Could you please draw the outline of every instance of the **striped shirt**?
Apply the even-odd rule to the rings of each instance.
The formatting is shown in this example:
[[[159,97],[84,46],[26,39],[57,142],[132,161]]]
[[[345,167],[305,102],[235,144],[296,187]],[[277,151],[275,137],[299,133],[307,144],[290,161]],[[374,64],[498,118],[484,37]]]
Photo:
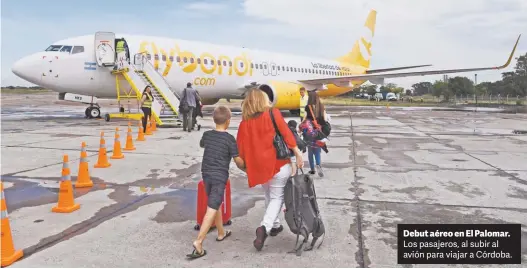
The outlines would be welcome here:
[[[205,149],[202,161],[201,170],[203,180],[210,182],[213,181],[219,181],[225,183],[227,182],[229,175],[229,166],[232,158],[239,156],[238,150],[235,138],[230,133],[212,130],[204,132],[199,145]]]

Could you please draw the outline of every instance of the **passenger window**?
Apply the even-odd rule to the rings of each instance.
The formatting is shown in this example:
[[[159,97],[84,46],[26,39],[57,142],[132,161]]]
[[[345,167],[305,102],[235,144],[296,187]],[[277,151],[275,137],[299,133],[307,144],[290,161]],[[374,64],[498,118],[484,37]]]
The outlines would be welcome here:
[[[65,52],[70,53],[72,48],[72,46],[63,46],[61,50],[59,51],[61,52]]]
[[[272,66],[272,70],[275,70],[275,66]]]
[[[208,60],[206,59],[204,59],[203,62],[204,64],[208,64]]]
[[[197,64],[201,64],[201,59],[199,58],[197,58]]]
[[[169,61],[172,62],[174,61],[174,57],[173,56],[169,56]]]
[[[230,60],[229,62],[229,66],[232,66],[232,62]]]
[[[259,64],[260,69],[264,69],[263,68],[262,64]]]
[[[244,67],[244,63],[242,62],[240,62],[240,67],[243,68]]]
[[[178,64],[181,60],[180,56],[177,56],[176,58],[176,62],[178,62]]]
[[[190,58],[190,63],[194,63],[194,58]]]
[[[251,68],[254,68],[254,64],[252,62],[251,64]]]
[[[72,54],[75,54],[84,52],[84,47],[82,46],[74,46],[72,50]]]
[[[211,65],[215,65],[215,61],[211,59]]]
[[[289,67],[286,67],[286,71],[289,72]]]
[[[282,71],[285,71],[285,67],[283,65],[282,67]]]
[[[223,66],[227,66],[225,59],[223,62]]]
[[[184,64],[185,63],[187,63],[187,58],[185,56],[183,59]]]
[[[166,62],[166,55],[162,55],[161,59],[162,59],[163,62]]]
[[[266,64],[265,66],[264,64],[264,69],[268,69]]]

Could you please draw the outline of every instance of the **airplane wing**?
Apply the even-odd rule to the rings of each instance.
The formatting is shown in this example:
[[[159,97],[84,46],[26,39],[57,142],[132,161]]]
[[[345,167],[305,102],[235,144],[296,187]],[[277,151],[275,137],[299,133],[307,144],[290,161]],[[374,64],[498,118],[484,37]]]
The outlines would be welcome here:
[[[502,69],[508,66],[512,60],[515,51],[520,39],[521,35],[520,34],[507,61],[504,65],[495,67],[482,67],[478,68],[456,69],[433,70],[429,71],[410,72],[398,73],[370,74],[368,74],[336,77],[319,79],[299,80],[299,82],[309,84],[335,84],[342,85],[349,82],[353,80],[358,80],[362,81],[379,79],[390,78],[394,78],[414,76],[420,76],[442,74],[455,73],[468,72],[488,70],[497,70]]]
[[[433,66],[431,65],[418,65],[414,66],[411,66],[399,67],[380,69],[371,69],[366,71],[366,74],[380,73],[383,72],[393,71],[407,69],[415,68]]]

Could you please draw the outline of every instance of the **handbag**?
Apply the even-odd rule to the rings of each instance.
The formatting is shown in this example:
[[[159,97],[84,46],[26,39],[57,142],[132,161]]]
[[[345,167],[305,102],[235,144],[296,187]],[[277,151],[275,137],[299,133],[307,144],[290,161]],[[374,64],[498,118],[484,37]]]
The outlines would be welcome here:
[[[275,131],[275,135],[273,139],[273,144],[276,150],[276,158],[280,160],[289,159],[290,157],[289,153],[290,153],[289,149],[278,129],[276,124],[272,110],[269,110],[270,115]]]

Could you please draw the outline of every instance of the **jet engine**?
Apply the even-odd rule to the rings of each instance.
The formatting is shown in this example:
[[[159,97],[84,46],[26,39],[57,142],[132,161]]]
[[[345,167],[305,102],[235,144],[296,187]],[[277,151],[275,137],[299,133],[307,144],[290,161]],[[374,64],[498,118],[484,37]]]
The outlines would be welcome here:
[[[261,84],[257,87],[268,94],[268,96],[274,107],[283,110],[295,110],[299,109],[300,101],[300,95],[299,91],[302,86],[299,84],[291,82],[274,81],[270,81],[267,83]]]
[[[203,105],[212,105],[216,104],[219,100],[219,98],[202,98],[201,101]]]

